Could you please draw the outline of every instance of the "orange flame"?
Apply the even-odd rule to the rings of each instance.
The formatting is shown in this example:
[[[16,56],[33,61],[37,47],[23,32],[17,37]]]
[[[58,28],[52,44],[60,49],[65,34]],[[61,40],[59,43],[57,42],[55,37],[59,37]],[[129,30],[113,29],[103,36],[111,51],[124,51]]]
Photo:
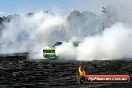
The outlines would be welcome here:
[[[78,69],[80,77],[81,76],[87,75],[86,74],[86,73],[84,69],[83,70],[82,65],[80,65]]]

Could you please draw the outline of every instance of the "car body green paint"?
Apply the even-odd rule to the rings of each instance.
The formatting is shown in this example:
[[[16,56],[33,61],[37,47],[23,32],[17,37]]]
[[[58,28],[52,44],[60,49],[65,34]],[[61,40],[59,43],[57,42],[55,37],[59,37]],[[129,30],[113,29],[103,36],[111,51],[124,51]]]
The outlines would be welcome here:
[[[48,48],[44,48],[43,51],[43,55],[45,58],[52,59],[59,59],[59,56],[57,54],[56,56],[55,49],[54,47],[50,47]]]

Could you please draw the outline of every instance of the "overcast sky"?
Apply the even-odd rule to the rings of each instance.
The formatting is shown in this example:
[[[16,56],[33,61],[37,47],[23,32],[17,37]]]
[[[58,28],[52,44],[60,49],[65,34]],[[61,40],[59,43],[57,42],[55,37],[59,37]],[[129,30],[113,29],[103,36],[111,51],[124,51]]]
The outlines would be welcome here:
[[[33,12],[31,11],[35,12],[33,11],[44,10],[53,11],[55,10],[59,12],[65,12],[63,13],[70,12],[70,10],[74,10],[74,9],[82,11],[92,11],[97,13],[98,15],[101,11],[101,7],[109,5],[110,3],[116,1],[114,0],[0,0],[0,14],[13,13],[28,12]]]

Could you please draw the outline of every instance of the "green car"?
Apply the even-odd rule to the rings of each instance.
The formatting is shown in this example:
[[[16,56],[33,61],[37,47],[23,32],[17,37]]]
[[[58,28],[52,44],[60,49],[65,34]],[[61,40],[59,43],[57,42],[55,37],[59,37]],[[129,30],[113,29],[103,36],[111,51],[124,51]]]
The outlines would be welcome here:
[[[56,46],[60,46],[62,44],[61,40],[60,42],[56,42],[52,47],[46,48],[43,49],[43,56],[48,59],[59,59],[60,58],[57,54],[56,56],[55,50]],[[80,41],[73,41],[73,46],[76,47],[78,46],[79,42]]]
[[[43,55],[45,58],[52,59],[58,59],[60,57],[58,56],[57,56],[55,52],[55,48],[44,48],[43,51]]]

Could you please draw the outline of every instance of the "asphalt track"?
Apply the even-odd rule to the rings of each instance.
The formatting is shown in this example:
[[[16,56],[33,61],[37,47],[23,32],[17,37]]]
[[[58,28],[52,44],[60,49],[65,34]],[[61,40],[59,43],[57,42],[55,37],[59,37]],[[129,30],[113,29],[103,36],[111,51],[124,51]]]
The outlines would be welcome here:
[[[129,82],[131,83],[119,84],[110,83],[108,84],[91,83],[85,84],[80,84],[82,85],[77,84],[76,77],[77,69],[80,64],[83,64],[84,67],[87,72],[87,74],[129,74],[131,77],[132,73],[132,61],[126,61],[122,60],[114,61],[91,61],[87,62],[71,61],[60,61],[62,62],[55,61],[39,60],[35,61],[27,60],[26,57],[22,56],[13,56],[7,57],[3,56],[5,57],[0,57],[0,88],[132,88],[132,81]]]

